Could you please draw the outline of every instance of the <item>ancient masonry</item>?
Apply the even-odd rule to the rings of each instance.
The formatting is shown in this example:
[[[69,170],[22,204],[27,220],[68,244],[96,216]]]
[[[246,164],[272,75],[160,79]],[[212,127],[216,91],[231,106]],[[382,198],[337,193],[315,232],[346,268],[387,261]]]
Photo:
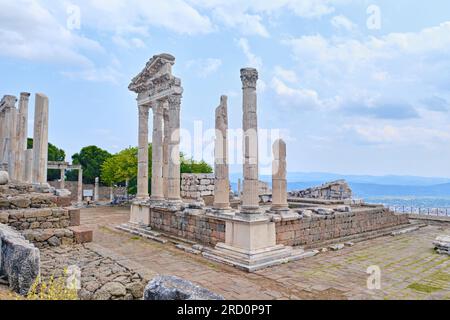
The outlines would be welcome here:
[[[92,241],[92,231],[80,227],[80,210],[70,208],[71,204],[70,198],[59,190],[50,187],[47,182],[47,175],[49,102],[47,97],[42,94],[36,94],[33,142],[33,150],[27,150],[28,103],[30,94],[22,92],[18,110],[15,106],[17,99],[13,96],[5,96],[0,103],[0,141],[1,151],[0,158],[3,171],[0,171],[0,228],[1,244],[0,276],[8,281],[11,289],[21,294],[26,294],[40,271],[40,254],[39,249],[58,247],[62,245],[80,244]]]
[[[129,224],[119,225],[118,229],[156,239],[159,232],[198,243],[190,251],[200,252],[206,258],[225,263],[250,272],[275,265],[311,256],[317,254],[315,250],[304,251],[326,242],[335,242],[358,236],[371,236],[410,224],[407,217],[395,214],[380,206],[371,206],[341,200],[351,198],[351,190],[340,182],[324,186],[318,191],[310,191],[310,197],[322,197],[326,199],[303,199],[287,193],[286,162],[287,146],[283,140],[276,140],[273,146],[272,202],[268,206],[262,201],[258,167],[257,70],[252,68],[241,69],[241,78],[243,94],[243,166],[244,178],[238,192],[240,201],[230,204],[228,156],[228,102],[226,96],[222,96],[215,113],[216,134],[215,145],[215,175],[184,175],[180,180],[179,138],[181,99],[183,91],[180,80],[171,74],[176,58],[166,53],[151,58],[142,72],[132,80],[129,89],[137,93],[139,121],[139,144],[138,197],[132,204]],[[152,194],[148,195],[148,131],[149,109],[153,110]],[[207,206],[200,198],[207,196],[214,194],[214,200]],[[325,198],[340,200],[332,201]]]
[[[330,182],[318,187],[310,188],[300,191],[295,191],[289,192],[289,196],[293,197],[302,198],[320,199],[331,200],[347,200],[352,199],[352,191],[351,189],[345,180],[337,180],[339,181]]]

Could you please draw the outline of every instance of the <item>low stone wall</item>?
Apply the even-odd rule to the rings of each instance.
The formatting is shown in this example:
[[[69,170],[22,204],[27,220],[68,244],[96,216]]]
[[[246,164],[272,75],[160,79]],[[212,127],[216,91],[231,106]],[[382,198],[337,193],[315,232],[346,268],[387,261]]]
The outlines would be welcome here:
[[[24,239],[24,237],[8,226],[0,224],[0,277],[5,277],[9,284],[10,289],[19,294],[26,295],[40,272],[40,251],[30,243]]]
[[[39,248],[52,247],[63,245],[69,245],[74,243],[74,233],[67,228],[71,226],[79,225],[79,210],[72,210],[61,208],[46,208],[42,209],[32,209],[10,210],[0,211],[0,222],[10,226],[22,233],[25,238]]]
[[[181,196],[186,199],[194,199],[198,200],[204,197],[213,196],[215,188],[215,174],[183,174],[181,182]]]
[[[277,243],[292,246],[312,246],[316,243],[318,243],[373,231],[381,230],[386,228],[408,224],[409,220],[407,215],[398,215],[383,208],[371,208],[367,209],[362,209],[352,212],[343,212],[325,216],[314,215],[310,217],[304,217],[298,220],[290,221],[276,222]]]
[[[151,227],[173,235],[187,239],[192,241],[196,241],[206,245],[214,246],[218,243],[225,241],[225,221],[206,216],[203,210],[186,210],[182,212],[175,212],[162,209],[152,209],[150,212],[150,221]]]
[[[72,181],[65,181],[65,188],[71,192],[70,200],[74,202],[78,200],[78,182]],[[110,201],[110,187],[100,186],[99,189],[99,201]],[[126,196],[126,191],[125,187],[118,187],[113,189],[113,196]],[[60,181],[52,181],[48,183],[56,189],[60,189]],[[83,190],[94,190],[94,184],[83,184]]]

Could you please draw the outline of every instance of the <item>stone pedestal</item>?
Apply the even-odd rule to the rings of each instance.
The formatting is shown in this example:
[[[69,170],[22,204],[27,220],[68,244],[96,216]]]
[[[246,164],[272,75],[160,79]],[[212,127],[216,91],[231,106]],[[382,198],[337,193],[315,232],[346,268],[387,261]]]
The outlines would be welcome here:
[[[291,247],[276,244],[276,234],[275,223],[271,221],[269,216],[262,214],[255,214],[251,215],[245,214],[238,214],[226,220],[226,239],[225,243],[220,243],[212,250],[207,250],[203,254],[206,258],[223,263],[228,264],[248,272],[254,272],[258,270],[300,259],[304,255],[304,251],[300,249],[295,250]]]
[[[150,225],[150,206],[149,204],[144,202],[140,203],[139,201],[135,201],[131,206],[130,219],[130,223],[139,225],[148,226]]]

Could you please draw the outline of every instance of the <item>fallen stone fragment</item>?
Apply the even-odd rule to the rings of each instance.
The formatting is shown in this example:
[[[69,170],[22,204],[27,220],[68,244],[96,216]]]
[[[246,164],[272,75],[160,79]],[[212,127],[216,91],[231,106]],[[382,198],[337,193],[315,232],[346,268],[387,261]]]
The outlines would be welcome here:
[[[21,235],[6,225],[0,225],[0,277],[5,277],[8,281],[10,289],[19,294],[26,295],[40,273],[40,251],[30,243]]]
[[[450,236],[438,236],[434,242],[433,243],[433,244],[435,247],[436,252],[440,254],[445,254],[450,255]]]
[[[4,171],[0,171],[0,185],[4,185],[8,184],[9,181],[9,177],[8,172]]]
[[[345,245],[343,244],[334,244],[336,245],[332,245],[328,248],[333,251],[337,251],[341,250],[345,248]]]
[[[149,282],[144,291],[144,300],[162,300],[166,301],[171,300],[225,300],[222,296],[216,294],[204,288],[198,286],[186,280],[172,276],[158,276]]]

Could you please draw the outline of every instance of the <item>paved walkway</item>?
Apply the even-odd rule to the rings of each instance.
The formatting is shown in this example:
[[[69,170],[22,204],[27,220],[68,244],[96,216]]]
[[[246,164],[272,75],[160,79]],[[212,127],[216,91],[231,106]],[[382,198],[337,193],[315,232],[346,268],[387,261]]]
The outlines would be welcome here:
[[[443,227],[427,227],[413,233],[395,237],[384,237],[360,243],[341,251],[323,253],[315,257],[291,263],[250,274],[178,250],[171,244],[163,244],[141,239],[125,233],[113,230],[113,226],[128,221],[128,208],[104,208],[86,209],[82,211],[82,224],[89,225],[95,229],[93,247],[107,251],[116,258],[134,266],[136,271],[149,278],[157,274],[175,275],[184,278],[222,295],[227,299],[406,299],[450,299],[450,257],[434,254],[432,243],[436,236],[442,234],[450,234],[450,225]],[[378,266],[381,271],[381,290],[367,290],[367,269],[372,266]]]

